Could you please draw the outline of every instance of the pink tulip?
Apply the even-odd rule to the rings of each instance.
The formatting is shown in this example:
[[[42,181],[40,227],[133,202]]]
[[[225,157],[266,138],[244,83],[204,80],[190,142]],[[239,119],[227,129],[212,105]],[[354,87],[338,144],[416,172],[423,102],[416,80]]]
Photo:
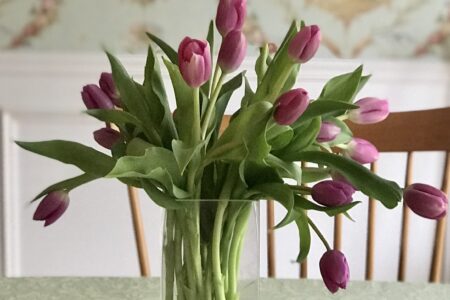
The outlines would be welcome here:
[[[325,121],[323,122],[322,122],[320,130],[318,135],[317,140],[320,143],[333,141],[341,132],[341,128],[336,125],[333,122]]]
[[[94,139],[97,143],[105,148],[110,149],[117,143],[121,141],[122,139],[121,134],[117,131],[111,128],[107,127],[94,131],[93,136],[94,134]]]
[[[285,93],[278,98],[275,107],[274,118],[276,122],[280,125],[290,125],[296,121],[305,111],[309,103],[309,97],[307,91],[303,89],[299,88],[300,89],[294,89]]]
[[[211,76],[211,58],[210,49],[208,41],[192,39],[186,36],[181,43],[178,50],[179,69],[184,79],[188,85],[194,88],[198,87],[208,81]]]
[[[352,196],[355,191],[351,185],[341,181],[326,180],[318,183],[313,186],[311,194],[312,198],[317,202],[328,207],[334,207],[343,205],[348,204],[352,202]]]
[[[69,197],[67,193],[63,191],[53,191],[43,198],[43,199],[38,206],[33,216],[33,220],[41,221],[45,221],[44,226],[48,226],[52,224],[61,217],[66,210],[69,204]]]
[[[246,0],[220,0],[217,11],[216,20],[216,25],[219,32],[224,37],[230,32],[234,30],[241,30],[243,26],[245,20],[246,14]]]
[[[404,190],[404,199],[409,208],[414,212],[419,215],[425,218],[432,219],[440,219],[446,215],[448,208],[448,200],[446,195],[441,191],[429,185],[417,183],[409,186]]]
[[[360,107],[350,111],[349,115],[349,119],[353,122],[359,124],[371,124],[383,121],[389,114],[389,104],[387,100],[383,100],[376,98],[371,97],[367,97],[359,100],[354,104]]]
[[[288,50],[288,54],[290,58],[299,63],[305,63],[311,59],[314,56],[318,49],[321,41],[321,37],[320,28],[316,25],[312,25],[303,27],[292,40],[289,45]]]
[[[103,92],[97,85],[93,84],[89,84],[89,85],[84,86],[82,91],[81,93],[82,99],[84,103],[88,109],[110,109],[114,108],[114,104],[108,96],[108,95]]]
[[[343,253],[337,250],[329,250],[325,252],[320,260],[319,264],[321,275],[326,286],[331,293],[336,293],[339,288],[345,289],[349,280],[350,272],[348,264],[346,259]]]
[[[345,154],[350,157],[354,160],[362,164],[371,163],[377,160],[379,156],[379,153],[375,146],[369,142],[363,139],[357,138],[353,138],[353,140],[348,144],[348,148],[345,150]]]
[[[117,107],[121,107],[120,95],[113,80],[113,77],[111,73],[103,72],[99,80],[99,84],[104,93],[108,95],[108,96]]]
[[[244,34],[241,31],[235,30],[227,34],[223,40],[219,53],[218,58],[218,64],[223,72],[229,73],[235,71],[241,64],[244,60],[247,48],[247,42]]]

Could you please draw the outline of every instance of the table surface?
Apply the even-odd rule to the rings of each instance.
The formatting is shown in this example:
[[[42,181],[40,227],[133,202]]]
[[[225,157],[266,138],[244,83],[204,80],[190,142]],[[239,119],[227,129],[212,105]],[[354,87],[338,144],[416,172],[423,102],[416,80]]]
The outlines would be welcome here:
[[[126,278],[99,278],[56,277],[52,278],[0,278],[0,300],[84,300],[90,299],[101,300],[144,300],[152,299],[159,300],[160,284],[159,279]],[[450,284],[427,284],[368,282],[351,282],[347,289],[332,295],[323,287],[323,283],[318,280],[276,280],[264,279],[260,281],[261,291],[261,300],[284,300],[305,299],[312,300],[325,299],[348,300],[352,299],[363,300],[396,300],[400,299],[441,300],[450,299]]]

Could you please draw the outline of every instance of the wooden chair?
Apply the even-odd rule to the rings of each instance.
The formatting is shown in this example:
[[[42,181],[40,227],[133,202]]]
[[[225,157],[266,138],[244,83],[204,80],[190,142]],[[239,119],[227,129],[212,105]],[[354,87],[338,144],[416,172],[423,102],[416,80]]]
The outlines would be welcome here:
[[[405,186],[411,184],[412,172],[412,163],[413,153],[419,151],[442,151],[446,153],[442,190],[447,194],[449,190],[450,168],[450,107],[448,108],[407,112],[391,113],[389,117],[381,123],[370,125],[357,125],[348,123],[356,137],[360,137],[371,141],[377,147],[380,152],[407,152],[407,163],[405,181]],[[429,281],[435,283],[441,281],[446,225],[447,217],[436,222],[434,245],[429,277]],[[374,243],[376,203],[374,199],[369,199],[367,238],[366,269],[365,279],[373,280],[374,262]],[[407,205],[403,206],[399,264],[397,277],[399,281],[404,281],[406,272],[409,230],[409,217],[410,211]],[[268,238],[268,277],[275,277],[275,237],[272,229],[274,225],[274,215],[273,203],[269,202],[267,210]],[[341,249],[342,233],[342,215],[337,215],[334,221],[334,249]],[[301,264],[300,278],[307,278],[307,261]],[[373,163],[370,168],[374,173],[377,169],[377,164]]]
[[[354,135],[371,141],[377,147],[380,152],[407,152],[407,164],[405,180],[405,186],[411,184],[412,172],[412,163],[413,153],[419,151],[445,151],[446,155],[442,188],[444,192],[448,194],[450,173],[450,107],[448,108],[407,112],[392,113],[385,121],[376,124],[363,126],[349,123]],[[141,272],[142,276],[149,276],[150,272],[142,222],[136,190],[129,187],[129,196],[132,209],[132,215],[139,257]],[[429,278],[429,282],[441,282],[446,223],[446,218],[437,221],[432,261]],[[372,280],[374,267],[374,244],[376,201],[369,198],[367,238],[366,269],[365,280]],[[275,238],[273,228],[275,224],[273,201],[267,201],[267,227],[268,277],[276,277]],[[398,277],[398,281],[404,281],[406,268],[409,230],[409,217],[410,211],[404,204],[403,209]],[[342,233],[342,215],[337,215],[334,221],[334,249],[341,249]],[[307,261],[301,263],[300,278],[307,278]],[[222,123],[222,130],[228,125],[230,116],[226,116]],[[374,173],[377,169],[377,164],[373,163],[370,168]],[[414,133],[414,140],[410,137]]]

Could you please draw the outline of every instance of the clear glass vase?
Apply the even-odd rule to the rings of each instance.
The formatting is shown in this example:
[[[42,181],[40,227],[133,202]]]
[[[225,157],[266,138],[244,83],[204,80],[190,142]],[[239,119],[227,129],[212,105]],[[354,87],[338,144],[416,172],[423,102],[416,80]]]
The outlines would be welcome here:
[[[166,210],[165,214],[163,242],[162,300],[254,300],[259,298],[260,254],[259,229],[259,205],[255,202],[248,200],[194,200],[186,202],[186,209]]]

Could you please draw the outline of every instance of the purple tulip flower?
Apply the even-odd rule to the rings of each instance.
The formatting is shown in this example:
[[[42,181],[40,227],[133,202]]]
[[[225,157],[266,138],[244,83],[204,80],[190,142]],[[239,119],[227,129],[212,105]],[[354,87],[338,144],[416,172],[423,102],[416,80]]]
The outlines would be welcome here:
[[[278,98],[275,107],[274,118],[276,122],[280,125],[290,125],[296,121],[305,111],[309,103],[309,97],[307,91],[303,89],[299,88],[300,89],[294,89],[285,93]]]
[[[93,136],[94,134],[94,139],[97,143],[105,148],[110,149],[117,143],[121,141],[122,139],[121,134],[117,131],[111,128],[107,127],[94,131]]]
[[[336,293],[339,288],[345,289],[349,280],[350,273],[348,264],[346,259],[343,253],[337,250],[329,250],[324,253],[319,263],[320,271],[324,282],[326,286],[331,293]]]
[[[45,221],[44,226],[48,226],[52,224],[61,217],[66,210],[68,206],[70,201],[69,197],[67,193],[63,191],[53,191],[43,198],[43,199],[38,206],[33,216],[33,220],[41,221]]]
[[[247,42],[244,34],[241,31],[235,30],[227,34],[223,40],[221,46],[218,57],[218,64],[224,73],[229,73],[235,71],[241,64],[244,60],[247,48]]]
[[[355,191],[351,185],[341,181],[328,180],[317,183],[313,186],[311,194],[312,198],[318,203],[328,207],[334,207],[343,205],[348,204],[352,202],[352,196]]]
[[[354,160],[362,164],[371,163],[377,160],[379,156],[379,153],[375,146],[368,141],[358,138],[354,138],[349,142],[348,147],[345,151],[345,154],[350,157]]]
[[[383,100],[376,98],[371,97],[367,97],[359,100],[354,104],[360,107],[350,111],[349,115],[349,119],[353,122],[357,124],[371,124],[383,121],[389,114],[389,104],[387,100]]]
[[[184,79],[189,86],[196,88],[208,81],[211,76],[211,72],[212,72],[210,48],[208,42],[203,40],[198,40],[185,37],[181,43],[178,50],[179,69]]]
[[[322,122],[320,130],[318,135],[317,140],[320,143],[333,141],[341,132],[341,128],[334,124],[334,123],[327,121],[323,121],[325,122]]]
[[[288,54],[290,58],[299,63],[305,63],[313,57],[317,51],[320,45],[321,39],[321,35],[320,28],[316,25],[312,25],[310,26],[306,26],[301,29],[292,40],[289,45],[288,50]]]
[[[246,15],[246,0],[220,0],[217,11],[216,18],[216,25],[219,32],[224,37],[230,32],[234,30],[241,30],[244,24],[245,19]]]
[[[111,73],[103,72],[100,77],[99,81],[99,85],[103,92],[108,95],[108,96],[117,107],[121,107],[120,95],[113,80],[113,77]]]
[[[446,195],[441,191],[429,185],[419,183],[415,183],[407,187],[404,191],[404,199],[408,207],[414,212],[420,216],[430,219],[439,219],[443,218],[446,214],[448,209],[448,200]]]
[[[83,89],[81,93],[82,99],[85,105],[89,109],[113,109],[114,105],[112,101],[105,92],[103,92],[101,88],[94,84],[90,84],[83,87]]]
[[[358,190],[347,178],[340,173],[336,171],[331,171],[331,177],[334,181],[338,181],[343,182],[351,186],[356,191]]]

